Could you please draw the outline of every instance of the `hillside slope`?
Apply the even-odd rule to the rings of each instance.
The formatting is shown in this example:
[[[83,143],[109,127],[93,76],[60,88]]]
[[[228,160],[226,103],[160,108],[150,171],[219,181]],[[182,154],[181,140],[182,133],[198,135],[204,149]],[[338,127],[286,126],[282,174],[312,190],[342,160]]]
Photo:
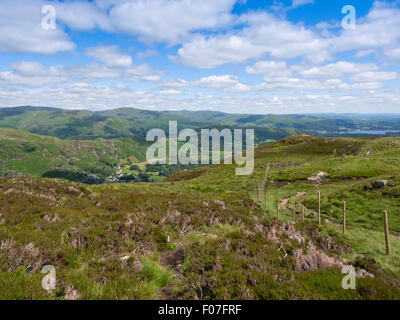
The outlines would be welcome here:
[[[175,174],[165,182],[103,185],[92,186],[68,183],[64,181],[35,178],[2,179],[0,186],[0,298],[87,299],[150,299],[155,298],[182,299],[400,299],[400,245],[399,232],[400,226],[398,197],[400,188],[400,139],[330,139],[305,136],[294,136],[257,149],[255,170],[252,176],[235,176],[234,165],[209,166]],[[47,293],[40,285],[43,275],[40,271],[44,265],[53,265],[57,273],[57,290]],[[354,266],[358,275],[356,290],[344,290],[341,285],[343,275],[340,268],[350,264]],[[382,210],[389,210],[392,256],[385,255],[382,219]],[[258,203],[255,190],[264,177],[266,164],[270,165],[266,186],[268,194],[267,209],[263,196]],[[347,201],[348,223],[347,234],[341,234],[341,208],[343,200]],[[317,190],[322,192],[322,227],[317,226]],[[388,180],[383,188],[370,187],[376,180]],[[296,199],[297,208],[295,223],[291,222],[293,204]],[[321,171],[327,172],[318,181],[308,179]],[[301,221],[300,203],[305,206],[305,222]],[[276,221],[276,209],[280,203],[280,221]]]
[[[54,137],[42,136],[12,129],[6,129],[0,128],[0,160],[2,165],[0,167],[0,175],[12,175],[19,174],[58,178],[65,178],[69,180],[85,182],[100,182],[106,177],[115,174],[119,163],[119,159],[132,156],[141,161],[145,161],[146,143],[142,138],[125,138],[109,140],[62,140]]]
[[[81,110],[68,110],[53,108],[29,107],[17,107],[15,108],[0,108],[0,127],[7,128],[13,128],[19,130],[28,131],[32,133],[57,137],[61,139],[66,139],[85,140],[101,138],[108,139],[125,137],[144,136],[146,131],[139,123],[121,118],[108,117],[96,112]]]

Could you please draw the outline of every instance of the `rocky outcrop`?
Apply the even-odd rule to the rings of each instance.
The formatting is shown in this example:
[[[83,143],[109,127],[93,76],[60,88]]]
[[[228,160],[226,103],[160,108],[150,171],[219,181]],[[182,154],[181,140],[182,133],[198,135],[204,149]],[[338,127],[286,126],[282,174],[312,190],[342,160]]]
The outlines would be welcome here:
[[[319,184],[324,180],[325,180],[329,173],[321,171],[310,177],[309,176],[308,181],[311,181],[317,184]]]
[[[363,190],[366,191],[372,190],[376,190],[385,188],[388,184],[388,181],[386,180],[377,180],[365,186],[364,186]]]

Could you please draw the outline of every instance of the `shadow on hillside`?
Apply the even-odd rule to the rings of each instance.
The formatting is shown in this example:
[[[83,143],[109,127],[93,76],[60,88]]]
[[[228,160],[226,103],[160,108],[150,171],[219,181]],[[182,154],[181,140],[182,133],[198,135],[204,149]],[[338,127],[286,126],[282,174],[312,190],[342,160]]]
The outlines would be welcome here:
[[[41,176],[44,178],[56,178],[65,179],[69,181],[75,182],[79,182],[87,184],[100,184],[104,182],[104,179],[98,177],[94,175],[88,175],[84,173],[76,172],[65,170],[51,170],[46,172]]]

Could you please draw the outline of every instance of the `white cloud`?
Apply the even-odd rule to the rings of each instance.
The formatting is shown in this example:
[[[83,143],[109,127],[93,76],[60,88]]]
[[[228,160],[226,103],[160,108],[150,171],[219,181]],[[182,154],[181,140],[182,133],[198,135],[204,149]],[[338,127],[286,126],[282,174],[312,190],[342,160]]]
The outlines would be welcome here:
[[[354,55],[358,58],[362,58],[370,55],[374,53],[374,49],[367,49],[365,50],[356,51],[358,52]]]
[[[9,65],[10,69],[11,69],[22,75],[29,76],[37,76],[44,75],[46,72],[45,67],[44,69],[43,65],[38,62],[34,61],[21,61],[19,62],[10,63]]]
[[[343,61],[339,61],[334,63],[322,66],[318,66],[307,68],[303,66],[293,67],[297,69],[299,74],[304,77],[340,77],[349,74],[365,72],[373,70],[378,70],[378,67],[374,64],[359,64]]]
[[[228,75],[224,75],[220,76],[212,75],[213,76],[204,77],[198,80],[189,82],[185,80],[179,79],[168,80],[159,82],[159,87],[171,88],[174,90],[185,87],[198,87],[212,89],[220,90],[233,93],[239,93],[246,92],[251,90],[251,86],[244,84],[240,82],[238,76]]]
[[[148,49],[148,50],[141,52],[137,53],[137,58],[142,59],[146,59],[144,58],[158,56],[158,52],[157,51],[152,49]]]
[[[11,105],[32,104],[99,108],[122,106],[133,106],[152,109],[209,109],[242,112],[292,112],[298,108],[299,112],[356,108],[368,110],[368,106],[384,106],[387,111],[399,106],[399,91],[384,92],[385,82],[399,78],[395,59],[400,59],[400,9],[389,3],[376,2],[366,17],[358,17],[356,30],[341,30],[339,21],[322,22],[314,26],[306,26],[302,23],[293,23],[262,10],[238,14],[231,13],[236,0],[97,0],[90,2],[56,0],[52,2],[57,8],[57,31],[48,31],[41,29],[41,16],[42,0],[2,0],[0,4],[0,52],[51,54],[71,50],[75,47],[64,30],[68,28],[86,31],[99,29],[112,34],[133,35],[145,42],[167,42],[169,52],[178,49],[172,60],[197,68],[213,68],[226,64],[253,63],[245,68],[248,74],[263,75],[263,83],[253,86],[243,83],[234,75],[216,75],[222,71],[200,72],[199,80],[174,79],[178,74],[168,74],[170,81],[162,78],[164,72],[153,70],[149,64],[134,64],[131,55],[122,52],[118,46],[99,46],[86,49],[87,55],[94,59],[93,63],[46,67],[36,61],[23,61],[7,64],[8,70],[0,71],[0,104]],[[145,91],[136,91],[132,82],[155,82],[156,87]],[[141,59],[159,54],[155,49],[144,49],[135,56]],[[337,61],[335,56],[348,50],[354,61]],[[285,10],[313,2],[306,0],[294,0]],[[356,63],[356,57],[374,63]],[[253,90],[255,95],[239,94]],[[189,79],[196,79],[196,70]],[[205,92],[192,93],[203,88]],[[182,88],[189,88],[182,95]],[[367,89],[368,94],[359,93]]]
[[[119,31],[139,36],[143,41],[158,41],[172,43],[176,43],[188,36],[190,32],[197,30],[208,29],[212,29],[229,24],[233,18],[230,12],[236,0],[194,0],[190,1],[184,0],[154,0],[150,1],[142,0],[134,1],[115,1],[115,5],[110,8],[109,17],[113,28]]]
[[[205,99],[203,100],[213,99],[214,97],[213,95],[209,95],[202,92],[197,92],[196,95],[197,98],[202,100]]]
[[[280,95],[275,92],[265,92],[265,96],[256,96],[249,98],[241,98],[231,95],[224,97],[217,97],[204,94],[199,94],[194,97],[180,97],[176,99],[172,96],[154,95],[145,91],[135,91],[131,87],[96,85],[81,82],[71,84],[61,87],[44,87],[32,89],[21,89],[3,90],[0,85],[0,106],[39,105],[57,106],[69,109],[80,109],[101,110],[122,107],[132,107],[155,110],[174,110],[178,109],[195,110],[213,110],[238,113],[302,113],[331,112],[346,113],[349,109],[353,112],[366,112],[375,113],[378,105],[381,112],[397,113],[400,107],[400,93],[399,89],[381,92],[374,92],[372,88],[367,94],[361,95],[349,94],[348,90],[342,95],[337,95],[324,93],[318,94],[296,95],[291,94]]]
[[[291,8],[295,8],[308,4],[313,4],[314,2],[314,0],[292,0],[292,3]]]
[[[51,85],[54,86],[59,85],[68,81],[68,76],[64,69],[64,67],[60,65],[58,66],[53,66],[46,68],[41,64],[37,62],[31,61],[22,61],[18,62],[10,63],[9,66],[10,70],[0,72],[0,84],[10,86],[31,87],[39,87],[47,85]]]
[[[268,54],[274,59],[288,59],[298,57],[303,57],[305,62],[315,65],[333,59],[335,54],[352,50],[357,50],[359,56],[369,54],[376,50],[382,50],[391,58],[397,58],[400,52],[392,48],[400,45],[400,9],[381,2],[375,2],[373,7],[367,16],[357,20],[357,26],[355,30],[341,30],[338,36],[316,32],[319,28],[313,30],[305,28],[302,24],[294,24],[282,19],[277,18],[265,12],[259,12],[243,14],[237,19],[237,23],[241,23],[246,26],[227,33],[207,36],[199,35],[184,43],[174,60],[199,68],[213,68],[228,63],[243,63],[251,59],[257,59]]]
[[[384,87],[384,83],[378,81],[374,81],[372,82],[356,83],[352,85],[352,88],[355,89],[368,90],[372,90],[382,88]]]
[[[95,82],[106,79],[114,79],[120,81],[132,82],[147,81],[159,81],[161,76],[161,72],[154,72],[147,64],[135,65],[131,65],[127,68],[113,67],[104,64],[92,63],[84,65],[60,66],[51,66],[46,68],[41,64],[37,62],[27,61],[9,63],[10,70],[0,72],[0,84],[12,86],[24,86],[29,88],[49,85],[54,86],[78,81],[81,82]]]
[[[272,81],[272,82],[281,81],[286,81],[293,76],[293,72],[291,70],[287,69],[286,70],[274,72],[270,72],[263,77],[263,80],[267,82]]]
[[[241,83],[237,83],[237,84],[231,87],[226,88],[225,91],[237,93],[247,92],[251,90],[251,86],[249,86],[245,84]]]
[[[190,37],[190,33],[201,30],[212,30],[229,25],[233,22],[234,17],[230,12],[237,0],[193,0],[189,1],[185,0],[99,0],[92,2],[73,1],[69,2],[59,0],[50,3],[42,0],[1,0],[0,5],[0,51],[25,52],[47,54],[53,54],[57,52],[73,50],[75,46],[63,30],[64,25],[74,30],[88,31],[98,28],[107,32],[128,34],[137,36],[143,41],[166,42],[170,44],[176,44]],[[57,29],[53,31],[44,30],[41,25],[42,14],[41,10],[46,3],[55,6],[57,15]]]
[[[274,61],[258,61],[252,67],[248,66],[246,68],[246,72],[249,74],[263,74],[269,72],[283,71],[287,69],[287,65],[285,61],[278,61],[280,62]]]
[[[122,73],[121,69],[116,68],[112,68],[105,65],[100,65],[97,63],[91,63],[86,65],[80,66],[74,66],[68,67],[68,73],[72,79],[78,79],[82,81],[91,82],[96,81],[102,79],[117,79],[121,77]]]
[[[397,78],[398,76],[396,72],[364,72],[353,75],[350,79],[357,82],[371,82],[382,81],[393,80]]]
[[[55,2],[50,4],[55,6],[57,14],[57,20],[61,21],[65,24],[72,29],[77,30],[90,30],[96,28],[98,28],[109,31],[112,31],[112,26],[106,13],[106,12],[96,7],[93,3],[89,2],[75,1],[70,2]]]
[[[5,84],[11,86],[29,87],[32,88],[37,87],[41,87],[47,85],[51,85],[55,86],[67,81],[67,78],[57,72],[51,72],[51,70],[47,70],[50,72],[44,74],[38,75],[24,75],[17,72],[12,71],[8,71],[0,72],[0,84]]]
[[[169,89],[167,90],[163,90],[159,91],[159,94],[162,95],[178,95],[182,94],[182,91],[181,90]]]
[[[180,62],[186,65],[201,68],[213,68],[228,63],[242,63],[251,58],[258,58],[265,52],[264,48],[256,46],[243,37],[232,35],[228,36],[214,36],[207,38],[200,36],[190,42],[183,45],[183,47],[178,50],[178,57],[170,57],[176,62]]]
[[[386,49],[385,52],[386,55],[391,58],[396,59],[400,59],[400,47],[398,48],[390,49]]]
[[[162,72],[154,72],[150,66],[146,64],[143,64],[139,65],[134,65],[129,68],[125,69],[125,73],[127,74],[127,79],[131,81],[159,81],[161,77]]]
[[[189,85],[189,84],[186,80],[180,79],[176,79],[162,81],[158,84],[163,87],[178,88],[185,87]]]
[[[270,81],[267,81],[255,87],[258,90],[266,91],[287,90],[307,91],[308,90],[347,90],[351,88],[350,84],[345,83],[340,79],[331,79],[322,81],[320,80],[311,80],[296,78],[289,78],[285,79],[282,79]]]
[[[400,44],[400,9],[393,6],[392,4],[378,1],[375,1],[373,7],[365,18],[358,18],[355,30],[343,30],[340,35],[340,36],[330,39],[331,43],[330,45],[333,52],[342,52],[352,50],[384,49],[384,53],[389,48]]]
[[[90,57],[102,62],[111,67],[128,67],[132,65],[132,58],[128,55],[122,53],[117,46],[100,46],[98,47],[94,47],[86,49],[86,54]]]
[[[75,49],[75,44],[70,41],[66,33],[60,28],[53,30],[46,30],[42,28],[41,21],[43,17],[41,11],[45,2],[38,0],[33,1],[23,0],[16,1],[10,0],[2,0],[0,3],[0,52],[32,53],[49,55],[64,51],[70,51]]]
[[[243,63],[250,59],[257,59],[268,52],[272,58],[281,59],[287,59],[305,55],[318,54],[328,59],[329,54],[324,55],[324,51],[327,46],[326,42],[313,32],[302,27],[280,19],[275,18],[272,14],[264,13],[243,14],[238,21],[249,25],[241,30],[222,35],[202,36],[195,37],[190,41],[186,43],[178,50],[178,55],[174,59],[187,65],[199,68],[212,68],[227,63]]]
[[[227,63],[243,63],[250,59],[259,59],[269,54],[272,59],[288,59],[303,56],[306,62],[316,64],[322,63],[333,58],[336,53],[352,50],[357,50],[356,56],[360,57],[380,49],[391,59],[399,59],[400,31],[400,9],[393,4],[375,0],[373,7],[365,18],[358,18],[356,30],[342,30],[338,36],[321,33],[321,28],[327,30],[328,23],[322,22],[314,28],[306,27],[302,24],[295,24],[263,11],[258,11],[235,15],[231,12],[236,0],[153,0],[99,0],[92,2],[70,1],[55,1],[50,3],[57,8],[57,30],[51,31],[43,30],[41,26],[41,8],[47,2],[40,0],[22,0],[18,1],[4,0],[0,2],[0,51],[53,54],[57,52],[73,50],[75,46],[63,30],[64,24],[75,30],[91,30],[98,28],[107,32],[128,34],[138,36],[142,41],[166,42],[170,44],[183,44],[173,60],[199,68],[211,68]],[[312,0],[293,0],[290,9],[313,2]],[[142,58],[156,53],[150,49],[138,55]],[[207,31],[216,31],[208,36],[203,33]],[[225,28],[236,26],[229,31]]]
[[[291,5],[286,6],[282,1],[275,0],[270,8],[273,11],[278,15],[282,17],[285,17],[288,11],[292,10],[305,5],[314,3],[314,0],[292,0],[292,1]]]
[[[244,84],[240,83],[237,76],[229,75],[224,75],[222,76],[211,76],[202,78],[192,83],[192,85],[201,87],[205,88],[224,89],[225,91],[236,92],[244,92],[252,90],[250,87]]]
[[[196,85],[201,87],[210,88],[223,88],[230,87],[238,83],[238,77],[236,76],[228,75],[224,75],[222,76],[211,76],[202,78],[194,83]]]
[[[96,63],[91,63],[91,64],[80,66],[74,66],[66,68],[66,71],[71,79],[80,79],[86,81],[93,82],[104,79],[117,79],[121,81],[128,81],[132,82],[145,81],[159,81],[161,76],[161,72],[154,72],[149,66],[145,64],[137,65],[132,65],[126,68],[112,67],[105,65],[100,65]]]

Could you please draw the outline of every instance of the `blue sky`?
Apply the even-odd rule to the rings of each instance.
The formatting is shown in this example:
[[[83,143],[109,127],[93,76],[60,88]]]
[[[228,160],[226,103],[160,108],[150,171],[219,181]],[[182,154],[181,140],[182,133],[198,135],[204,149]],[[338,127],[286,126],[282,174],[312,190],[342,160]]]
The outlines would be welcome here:
[[[0,5],[0,107],[25,105],[50,106],[71,109],[105,110],[121,107],[133,107],[152,110],[215,110],[234,113],[339,113],[348,112],[371,113],[400,113],[400,1],[346,0],[282,0],[266,1],[246,0],[105,0],[81,1],[1,0]],[[349,4],[355,8],[355,29],[344,29],[342,7]],[[46,26],[54,18],[41,11],[46,4],[54,7],[56,28],[49,30]]]

